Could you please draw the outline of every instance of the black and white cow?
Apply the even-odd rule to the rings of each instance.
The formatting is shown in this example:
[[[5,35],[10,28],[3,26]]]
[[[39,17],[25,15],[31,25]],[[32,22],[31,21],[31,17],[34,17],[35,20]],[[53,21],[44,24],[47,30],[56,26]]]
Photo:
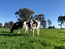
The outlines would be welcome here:
[[[33,20],[35,21],[31,20],[31,22],[30,22],[33,34],[33,38],[34,36],[35,31],[34,33],[35,29],[37,32],[38,37],[39,36],[40,30],[40,23],[42,23],[38,20]]]
[[[25,34],[28,30],[32,30],[33,34],[33,38],[34,36],[34,32],[36,29],[37,33],[38,37],[39,36],[40,28],[40,21],[36,20],[32,20],[28,22],[27,21],[21,22],[16,22],[12,27],[10,30],[10,31],[12,34],[14,30],[18,30],[18,33],[20,33],[20,29],[23,28],[25,29]]]
[[[25,25],[26,30],[25,28],[25,33],[29,30],[30,31],[31,30],[33,34],[33,38],[34,37],[35,29],[37,32],[38,37],[39,36],[40,30],[40,21],[38,20],[30,20],[30,21],[26,23],[27,27]]]
[[[15,24],[11,27],[10,31],[12,34],[14,30],[18,30],[18,33],[20,33],[20,29],[23,28],[23,23],[25,22],[18,22],[14,23]]]

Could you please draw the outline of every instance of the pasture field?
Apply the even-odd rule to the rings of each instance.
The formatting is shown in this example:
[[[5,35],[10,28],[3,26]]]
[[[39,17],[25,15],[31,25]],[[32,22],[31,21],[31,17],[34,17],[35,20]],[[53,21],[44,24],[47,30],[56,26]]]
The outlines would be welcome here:
[[[0,49],[65,49],[65,29],[41,29],[40,36],[37,36],[35,32],[35,37],[29,36],[31,35],[29,34],[33,32],[28,33],[29,32],[25,33],[24,34],[24,30],[21,30],[21,32],[19,35],[16,30],[14,33],[10,33],[10,29],[7,28],[3,29],[5,28],[0,28]]]

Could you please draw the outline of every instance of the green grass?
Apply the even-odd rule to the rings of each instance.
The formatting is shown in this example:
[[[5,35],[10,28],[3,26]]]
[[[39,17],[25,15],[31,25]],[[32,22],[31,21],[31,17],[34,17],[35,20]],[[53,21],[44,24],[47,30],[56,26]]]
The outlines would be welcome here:
[[[1,28],[0,29],[0,49],[65,49],[65,30],[63,29],[41,29],[40,36],[36,36],[38,35],[35,33],[35,37],[30,36],[30,33],[32,33],[32,32],[28,33],[28,31],[25,35],[24,30],[21,30],[21,32],[19,35],[15,29],[14,33],[10,33],[10,29],[6,28],[7,29]]]

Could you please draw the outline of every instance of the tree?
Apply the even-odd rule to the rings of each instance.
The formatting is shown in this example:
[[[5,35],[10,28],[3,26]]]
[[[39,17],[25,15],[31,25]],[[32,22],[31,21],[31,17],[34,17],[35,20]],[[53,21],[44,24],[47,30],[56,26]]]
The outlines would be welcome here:
[[[40,14],[38,15],[39,17],[40,22],[41,20],[41,25],[43,25],[43,28],[46,28],[46,21],[44,15],[45,14]]]
[[[43,28],[46,28],[46,20],[44,20],[41,22],[43,26]]]
[[[28,20],[34,13],[35,12],[27,8],[20,8],[19,10],[14,13],[19,16],[18,20],[23,20],[21,21]]]
[[[7,28],[7,24],[9,23],[5,22],[4,24],[4,28]]]
[[[10,22],[5,22],[4,24],[4,28],[11,28],[13,26],[14,22],[12,21],[8,21]]]
[[[48,29],[55,29],[55,26],[49,26]]]
[[[0,28],[2,28],[2,23],[0,23]]]
[[[34,18],[36,20],[40,20],[41,21],[41,25],[43,26],[44,29],[46,26],[46,21],[44,17],[44,14],[38,14],[40,15],[35,15]]]
[[[11,28],[13,26],[14,22],[13,21],[9,21],[8,24],[8,28]]]
[[[48,20],[48,26],[51,26],[52,24],[51,20],[48,19],[47,22]]]
[[[60,25],[62,29],[62,25],[65,21],[65,16],[59,16],[58,19],[59,24],[60,22],[59,27]]]

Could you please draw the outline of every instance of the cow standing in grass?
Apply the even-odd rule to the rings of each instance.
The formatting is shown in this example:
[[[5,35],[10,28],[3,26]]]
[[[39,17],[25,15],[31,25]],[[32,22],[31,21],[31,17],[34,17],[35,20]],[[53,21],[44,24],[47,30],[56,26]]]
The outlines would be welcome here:
[[[25,29],[25,34],[28,30],[28,28],[27,21],[24,21],[23,26],[24,31]]]
[[[40,30],[40,21],[38,20],[31,20],[30,25],[31,23],[31,28],[33,33],[33,37],[34,37],[35,29],[37,32],[38,37],[39,36]]]
[[[31,29],[33,33],[33,38],[34,36],[35,31],[34,33],[35,29],[37,32],[38,37],[39,36],[40,28],[40,21],[38,20],[32,20],[29,22],[26,21],[22,22],[16,22],[12,27],[10,31],[12,34],[14,30],[18,30],[18,33],[20,33],[20,29],[23,28],[25,29],[25,34],[28,30],[29,28],[29,32]]]
[[[15,24],[11,27],[10,31],[12,34],[14,30],[18,30],[18,33],[20,33],[20,29],[23,28],[23,23],[25,22],[18,22],[14,23]]]
[[[15,24],[11,27],[10,31],[12,34],[14,30],[18,30],[18,33],[20,33],[20,29],[24,28],[23,29],[25,30],[25,34],[27,32],[29,27],[30,27],[29,23],[25,20],[24,22],[19,22],[13,23]],[[28,24],[27,25],[27,23],[28,23]]]

